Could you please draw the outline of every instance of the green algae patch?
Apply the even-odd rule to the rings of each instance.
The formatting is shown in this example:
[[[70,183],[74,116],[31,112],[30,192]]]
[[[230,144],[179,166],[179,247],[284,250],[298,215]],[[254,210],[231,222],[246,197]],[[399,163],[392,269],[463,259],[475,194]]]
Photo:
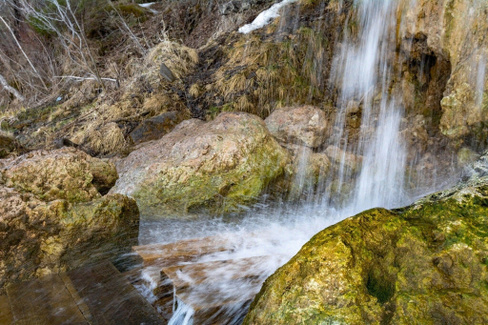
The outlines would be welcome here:
[[[286,264],[268,279],[254,301],[244,323],[249,324],[425,324],[475,324],[488,322],[488,270],[487,266],[488,246],[488,211],[486,186],[483,181],[430,196],[407,208],[395,211],[380,209],[369,210],[322,231],[312,238],[291,261]]]
[[[114,185],[118,177],[115,165],[106,161],[92,157],[85,153],[72,148],[64,148],[52,151],[36,151],[6,162],[4,169],[0,169],[0,173],[5,177],[7,186],[15,188],[20,191],[34,194],[43,201],[50,201],[62,199],[72,202],[87,202],[104,194]]]

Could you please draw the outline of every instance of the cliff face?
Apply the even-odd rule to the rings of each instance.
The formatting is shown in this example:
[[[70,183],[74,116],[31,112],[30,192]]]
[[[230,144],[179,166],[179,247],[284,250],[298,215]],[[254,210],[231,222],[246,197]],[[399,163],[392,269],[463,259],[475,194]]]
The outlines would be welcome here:
[[[481,1],[419,1],[413,7],[408,0],[403,2],[399,9],[404,11],[405,27],[401,32],[406,39],[411,38],[414,42],[423,42],[425,51],[423,55],[433,54],[436,61],[431,68],[430,74],[441,73],[445,75],[440,78],[447,81],[440,102],[442,113],[439,126],[442,134],[453,140],[469,139],[474,142],[482,141],[486,134],[486,124],[488,105],[488,97],[486,91],[488,84],[488,76],[486,68],[488,45],[486,34],[488,30],[488,4]],[[441,66],[445,66],[443,71],[437,71]]]

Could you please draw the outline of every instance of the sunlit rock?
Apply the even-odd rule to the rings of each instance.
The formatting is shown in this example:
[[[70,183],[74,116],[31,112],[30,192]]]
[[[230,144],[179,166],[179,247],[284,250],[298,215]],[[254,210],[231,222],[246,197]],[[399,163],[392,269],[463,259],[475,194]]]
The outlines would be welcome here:
[[[138,208],[134,200],[119,194],[101,196],[116,182],[117,174],[113,164],[90,156],[73,148],[65,148],[52,151],[39,151],[30,153],[15,159],[0,160],[0,293],[6,283],[66,270],[88,263],[104,259],[113,259],[119,256],[121,252],[128,252],[137,239],[139,218]]]
[[[57,199],[65,199],[71,202],[86,202],[99,197],[110,189],[115,183],[118,176],[114,165],[109,162],[94,158],[83,152],[75,149],[68,147],[52,151],[37,151],[26,154],[15,159],[0,161],[0,171],[3,175],[7,186],[15,188],[20,191],[32,193],[44,201],[49,201]]]
[[[30,193],[24,193],[12,188],[0,186],[0,293],[7,282],[24,280],[36,276],[40,276],[77,267],[86,263],[109,258],[114,259],[122,252],[128,252],[137,239],[139,218],[137,206],[134,200],[122,195],[108,195],[90,202],[72,204],[65,200],[57,200],[47,203],[40,200]]]
[[[488,43],[485,35],[488,30],[488,4],[484,1],[471,1],[465,0],[449,1],[445,0],[437,1],[418,1],[412,6],[411,1],[403,0],[401,8],[405,9],[405,26],[403,32],[407,35],[423,35],[428,47],[436,57],[438,62],[441,58],[447,59],[451,66],[449,79],[441,101],[442,115],[440,126],[442,133],[452,139],[459,139],[464,136],[480,137],[480,132],[486,133],[481,124],[487,122],[488,102],[488,97],[486,93],[488,84],[487,64],[488,60]],[[434,70],[430,71],[430,75],[438,73],[434,65]]]
[[[327,124],[325,113],[318,108],[311,106],[302,106],[298,107],[289,107],[277,109],[265,120],[267,127],[273,136],[277,138],[280,142],[287,143],[294,143],[303,145],[314,148],[320,146],[325,140]]]
[[[145,144],[117,163],[117,167],[120,177],[112,192],[126,194],[136,198],[142,214],[160,217],[202,210],[222,212],[237,211],[244,205],[253,202],[264,190],[268,184],[282,175],[289,158],[287,151],[280,146],[267,130],[264,123],[259,117],[244,113],[223,113],[211,122],[205,123],[196,119],[184,121],[171,132],[160,139]]]

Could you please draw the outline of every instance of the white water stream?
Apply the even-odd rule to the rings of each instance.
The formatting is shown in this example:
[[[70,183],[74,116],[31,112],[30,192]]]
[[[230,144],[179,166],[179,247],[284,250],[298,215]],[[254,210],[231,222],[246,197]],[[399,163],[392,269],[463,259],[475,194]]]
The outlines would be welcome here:
[[[183,220],[143,221],[141,225],[140,244],[173,242],[184,239],[218,235],[234,243],[233,250],[213,254],[205,257],[200,262],[267,256],[267,260],[256,267],[259,277],[251,280],[233,281],[233,272],[242,272],[242,269],[223,268],[214,272],[214,281],[203,287],[207,290],[208,300],[221,300],[253,293],[265,279],[290,258],[316,233],[329,226],[366,209],[377,207],[393,208],[408,204],[415,199],[405,187],[406,160],[407,154],[405,144],[400,132],[402,123],[403,111],[401,99],[388,94],[392,71],[387,57],[395,45],[396,9],[397,2],[392,0],[356,0],[355,4],[359,23],[357,35],[351,36],[345,32],[334,58],[330,83],[336,86],[340,91],[337,104],[338,111],[329,145],[335,148],[342,157],[334,173],[324,179],[303,204],[279,203],[261,203],[250,209],[246,217],[232,221],[207,217],[196,220]],[[361,110],[361,124],[357,141],[349,141],[346,125],[347,114],[351,114],[351,106]],[[192,324],[194,312],[190,306],[178,301],[170,324]],[[227,310],[221,310],[219,317],[223,314],[230,324],[240,324],[248,306],[244,303]],[[355,170],[348,159],[350,153],[362,158],[361,170]],[[295,179],[300,189],[308,185],[301,172]],[[301,160],[304,169],[308,158],[304,155]],[[195,299],[200,299],[203,293],[195,291]],[[211,297],[209,292],[219,292],[219,297]]]

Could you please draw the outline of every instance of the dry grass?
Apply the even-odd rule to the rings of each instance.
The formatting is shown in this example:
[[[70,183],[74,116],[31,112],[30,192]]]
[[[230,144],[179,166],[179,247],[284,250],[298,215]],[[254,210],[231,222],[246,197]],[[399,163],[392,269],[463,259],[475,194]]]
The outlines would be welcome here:
[[[285,35],[280,39],[273,37],[263,41],[259,35],[244,37],[230,48],[228,52],[228,61],[214,75],[215,82],[211,89],[226,103],[222,110],[236,110],[249,112],[265,118],[276,108],[287,105],[312,104],[320,103],[325,98],[325,68],[331,55],[327,39],[310,29],[303,28],[297,31],[296,35]]]
[[[145,61],[149,68],[155,68],[159,74],[159,66],[163,63],[168,67],[177,79],[182,79],[194,70],[199,61],[198,54],[196,50],[171,41],[164,41],[151,49]]]

